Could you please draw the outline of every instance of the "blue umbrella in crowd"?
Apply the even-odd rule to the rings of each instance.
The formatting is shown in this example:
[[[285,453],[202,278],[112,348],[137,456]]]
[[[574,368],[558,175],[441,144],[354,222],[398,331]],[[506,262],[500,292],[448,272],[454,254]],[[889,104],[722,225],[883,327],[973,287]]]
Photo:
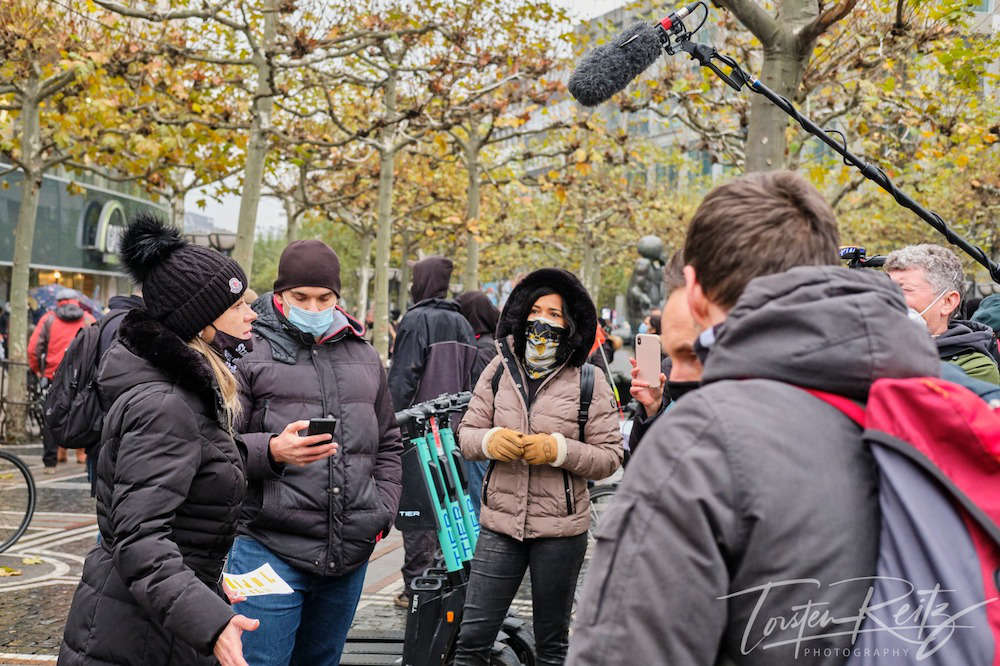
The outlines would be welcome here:
[[[28,291],[32,323],[37,323],[45,312],[55,309],[57,304],[56,297],[57,292],[67,288],[58,284],[51,284],[33,288]],[[81,306],[98,320],[103,316],[103,308],[96,302],[77,291],[73,290]]]

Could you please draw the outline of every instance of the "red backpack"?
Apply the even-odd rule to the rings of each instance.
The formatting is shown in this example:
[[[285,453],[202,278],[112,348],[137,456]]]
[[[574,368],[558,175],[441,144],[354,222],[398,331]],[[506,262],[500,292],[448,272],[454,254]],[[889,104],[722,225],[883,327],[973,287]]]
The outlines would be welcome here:
[[[860,425],[878,466],[881,525],[877,572],[871,586],[871,597],[859,614],[852,649],[843,655],[850,666],[903,665],[1000,666],[1000,475],[1000,414],[969,389],[937,378],[879,379],[872,386],[866,407],[837,395],[809,389],[805,390],[836,408]]]

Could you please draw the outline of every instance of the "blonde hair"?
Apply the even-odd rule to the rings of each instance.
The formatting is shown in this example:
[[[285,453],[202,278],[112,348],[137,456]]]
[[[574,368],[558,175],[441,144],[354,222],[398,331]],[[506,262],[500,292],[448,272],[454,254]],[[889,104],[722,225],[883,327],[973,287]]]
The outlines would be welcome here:
[[[220,392],[225,413],[227,429],[232,433],[234,423],[240,412],[240,407],[238,386],[235,378],[225,363],[201,337],[197,336],[186,344],[205,357],[214,376]]]

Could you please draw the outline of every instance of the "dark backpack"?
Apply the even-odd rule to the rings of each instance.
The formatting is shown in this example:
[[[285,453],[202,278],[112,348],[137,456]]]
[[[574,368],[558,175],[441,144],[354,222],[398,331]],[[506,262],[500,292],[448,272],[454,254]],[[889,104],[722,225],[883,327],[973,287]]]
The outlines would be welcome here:
[[[97,371],[100,361],[100,342],[102,334],[107,325],[125,315],[128,311],[122,310],[108,315],[101,320],[79,330],[67,350],[53,378],[45,403],[44,419],[47,436],[64,448],[90,448],[100,440],[103,425],[104,411],[97,392]]]

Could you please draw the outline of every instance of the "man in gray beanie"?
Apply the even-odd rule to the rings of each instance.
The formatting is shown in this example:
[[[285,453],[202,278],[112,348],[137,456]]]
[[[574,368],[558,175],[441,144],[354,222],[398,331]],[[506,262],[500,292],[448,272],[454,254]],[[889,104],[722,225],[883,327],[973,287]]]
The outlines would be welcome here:
[[[261,510],[252,517],[249,512],[230,554],[226,571],[242,575],[267,563],[293,588],[294,594],[253,597],[236,605],[236,611],[261,620],[260,629],[243,635],[244,656],[249,664],[338,664],[362,589],[367,563],[377,541],[387,534],[397,509],[401,488],[401,443],[385,372],[375,351],[364,339],[364,328],[338,305],[341,288],[339,259],[332,249],[317,239],[292,242],[282,253],[273,292],[261,295],[252,306],[260,317],[254,322],[254,350],[235,363],[243,410],[237,427],[248,449],[248,473],[264,478]],[[336,447],[306,445],[283,425],[297,420],[336,418],[333,436]],[[273,463],[284,464],[284,475],[275,476]]]

